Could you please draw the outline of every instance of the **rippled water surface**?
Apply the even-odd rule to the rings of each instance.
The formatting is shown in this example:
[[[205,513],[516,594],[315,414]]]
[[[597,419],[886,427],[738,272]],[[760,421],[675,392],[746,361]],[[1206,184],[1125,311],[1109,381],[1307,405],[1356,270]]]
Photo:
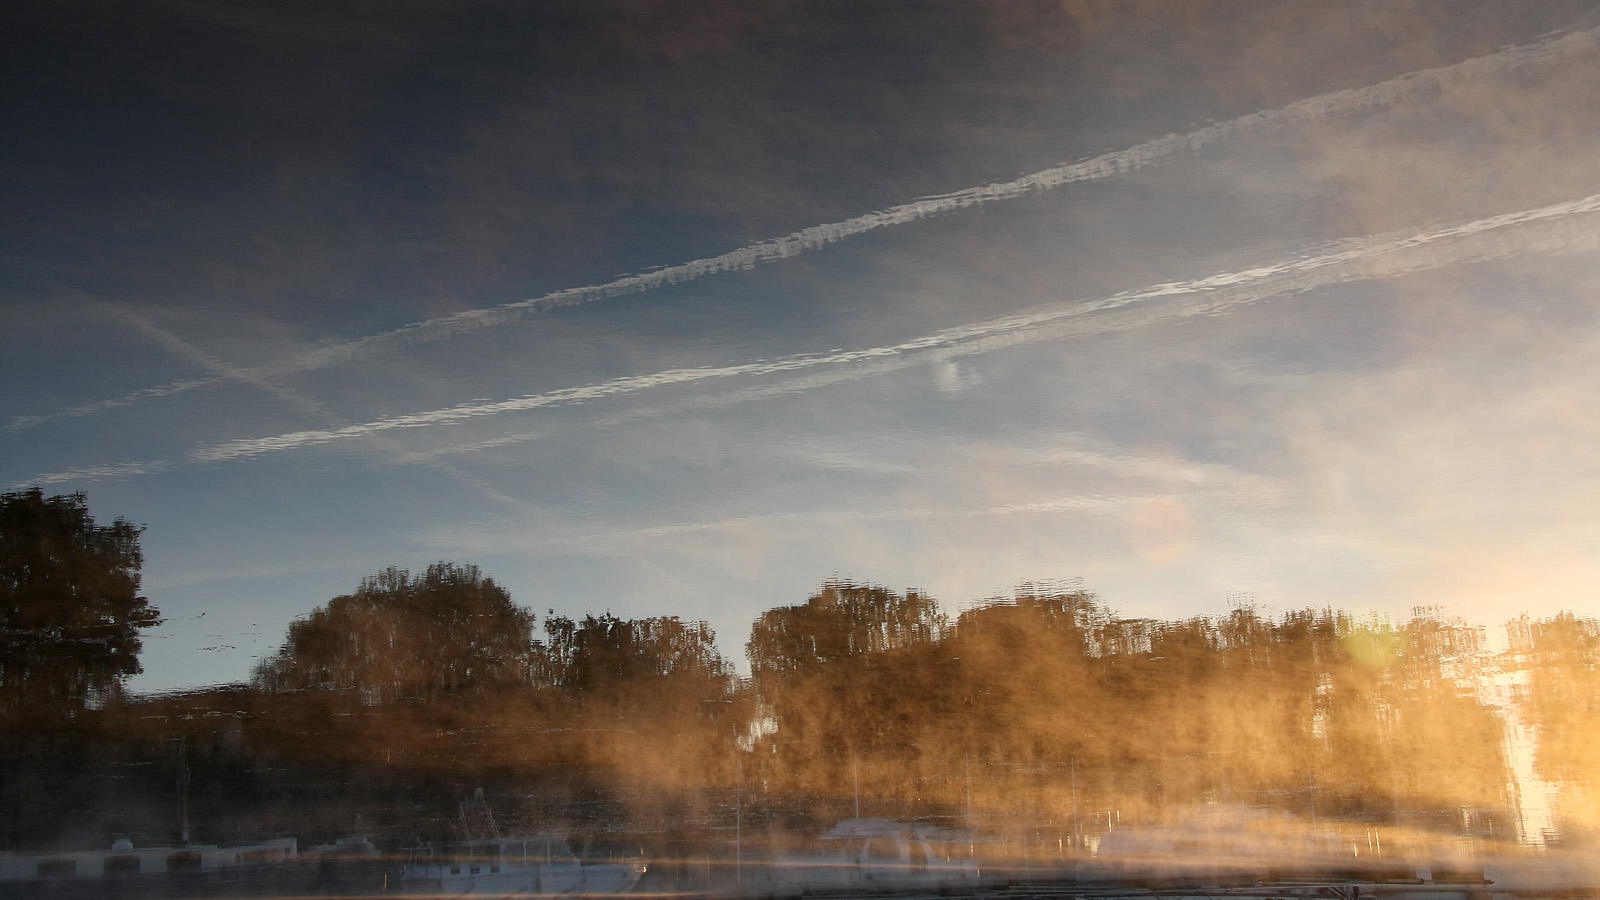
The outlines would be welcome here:
[[[1359,7],[1281,0],[1260,4],[578,4],[238,9],[23,2],[6,10],[0,158],[0,480],[5,486],[0,714],[6,716],[0,878],[94,892],[153,846],[128,894],[422,892],[990,891],[985,871],[1121,885],[1163,871],[1184,891],[1259,873],[1435,894],[1494,879],[1534,892],[1600,885],[1580,861],[1594,841],[1596,694],[1600,215],[1600,11],[1592,2]],[[561,866],[505,856],[512,837],[573,854]]]

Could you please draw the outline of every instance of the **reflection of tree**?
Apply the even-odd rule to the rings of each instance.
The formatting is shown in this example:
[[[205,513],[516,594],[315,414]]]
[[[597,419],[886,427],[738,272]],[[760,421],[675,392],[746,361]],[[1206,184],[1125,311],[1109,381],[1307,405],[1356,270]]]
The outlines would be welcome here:
[[[705,624],[675,618],[549,617],[535,641],[532,616],[474,568],[440,563],[418,577],[390,569],[294,624],[280,652],[257,667],[257,686],[211,700],[231,724],[228,734],[207,732],[220,717],[179,710],[200,700],[148,701],[143,712],[106,711],[107,733],[183,733],[193,762],[233,767],[245,782],[283,764],[280,798],[311,772],[379,794],[454,790],[465,779],[503,778],[531,786],[546,805],[610,828],[622,796],[634,824],[692,816],[711,822],[740,770],[746,803],[802,798],[804,815],[846,810],[858,778],[866,813],[961,815],[968,794],[981,824],[986,810],[1088,832],[1113,811],[1124,823],[1165,819],[1184,807],[1215,801],[1256,803],[1320,817],[1456,827],[1471,819],[1493,825],[1507,800],[1500,724],[1471,690],[1485,658],[1480,630],[1423,609],[1404,626],[1330,610],[1298,610],[1272,618],[1246,605],[1221,616],[1168,620],[1118,617],[1090,592],[1032,584],[948,619],[927,595],[830,581],[804,603],[769,610],[755,622],[748,646],[754,678],[741,685]],[[1517,658],[1528,671],[1527,715],[1545,737],[1537,761],[1545,777],[1574,783],[1595,770],[1599,629],[1592,621],[1566,616],[1526,625]]]
[[[1088,648],[1096,625],[1104,624],[1104,612],[1092,594],[1077,591],[1055,592],[1026,587],[1011,601],[987,604],[961,614],[953,632],[948,654],[958,664],[952,686],[962,712],[952,729],[962,733],[960,753],[1035,765],[1063,761],[1083,750],[1087,733],[1095,731],[1103,716],[1096,708],[1102,697],[1097,673],[1091,669]]]
[[[1399,633],[1398,658],[1381,690],[1392,706],[1391,730],[1387,737],[1393,749],[1392,767],[1415,806],[1456,812],[1465,807],[1489,808],[1506,805],[1507,764],[1502,751],[1504,727],[1500,718],[1477,698],[1477,676],[1485,658],[1483,629],[1443,617],[1437,607],[1418,607]]]
[[[377,757],[430,772],[444,761],[456,772],[557,767],[582,779],[649,778],[660,784],[700,784],[731,763],[736,717],[742,713],[729,663],[717,652],[710,627],[669,617],[623,620],[611,615],[546,619],[544,640],[533,639],[534,615],[513,603],[507,592],[472,566],[439,563],[416,578],[396,568],[364,580],[354,594],[338,597],[291,625],[282,650],[257,666],[254,682],[270,696],[274,711],[260,725],[269,743],[281,744],[283,736],[315,734],[317,747],[303,748],[312,755],[349,761]],[[469,755],[457,742],[470,733]]]
[[[817,670],[828,663],[863,654],[891,650],[942,638],[947,622],[932,598],[910,591],[903,595],[878,587],[830,581],[803,605],[778,608],[763,613],[754,624],[747,648],[754,677],[771,682],[802,672]]]
[[[590,614],[580,621],[558,616],[545,621],[546,638],[541,647],[541,681],[568,694],[581,708],[591,712],[608,711],[617,715],[663,719],[692,714],[702,704],[722,699],[730,686],[732,675],[728,661],[716,650],[713,632],[705,622],[683,622],[673,616],[625,621],[609,614],[597,617]]]
[[[757,619],[747,646],[755,687],[791,752],[761,764],[779,766],[783,782],[805,790],[837,785],[857,768],[879,761],[892,768],[909,766],[928,725],[945,720],[935,711],[942,708],[948,665],[927,654],[946,633],[947,621],[931,598],[913,591],[901,594],[879,587],[831,581],[802,605],[771,609]]]
[[[1400,629],[1327,610],[1297,610],[1273,620],[1246,605],[1223,616],[1173,621],[1117,618],[1089,592],[1024,585],[1013,597],[970,609],[948,626],[926,596],[830,583],[804,606],[774,609],[757,620],[749,646],[756,687],[771,714],[762,775],[799,792],[836,789],[858,768],[864,793],[902,798],[913,781],[917,798],[960,808],[967,785],[951,773],[975,771],[975,802],[1058,817],[1075,808],[1119,809],[1133,817],[1160,816],[1162,806],[1226,800],[1271,803],[1310,815],[1391,815],[1402,794],[1408,810],[1505,806],[1499,722],[1471,693],[1471,675],[1481,652],[1481,631],[1423,615]]]
[[[88,512],[84,495],[45,497],[36,489],[0,495],[0,712],[52,714],[79,709],[117,692],[124,678],[140,671],[138,629],[158,624],[160,613],[138,594],[141,559],[139,529],[120,518],[108,526],[98,526]]]
[[[716,651],[713,632],[704,622],[685,622],[673,617],[626,620],[607,614],[575,621],[560,616],[546,620],[546,640],[539,649],[548,685],[559,699],[551,724],[570,728],[581,740],[567,749],[568,765],[605,768],[612,776],[659,786],[702,784],[724,776],[731,762],[739,709],[735,709],[731,665]]]
[[[1527,708],[1541,738],[1536,760],[1537,769],[1546,781],[1593,782],[1600,773],[1600,675],[1600,621],[1563,612],[1554,618],[1528,623],[1526,639],[1530,668]]]
[[[287,640],[279,652],[256,666],[256,683],[274,691],[320,688],[357,689],[369,703],[407,698],[426,699],[527,683],[531,664],[533,614],[513,604],[507,592],[473,566],[439,562],[417,577],[393,568],[363,580],[354,594],[337,597],[290,626]]]

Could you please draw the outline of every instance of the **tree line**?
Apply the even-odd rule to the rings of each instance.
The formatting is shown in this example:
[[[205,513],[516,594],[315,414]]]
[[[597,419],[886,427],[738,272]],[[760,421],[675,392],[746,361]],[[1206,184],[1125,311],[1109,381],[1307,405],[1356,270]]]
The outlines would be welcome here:
[[[1513,622],[1511,650],[1496,657],[1484,651],[1484,631],[1424,607],[1401,625],[1328,608],[1271,615],[1241,604],[1224,616],[1166,620],[1120,616],[1095,594],[1074,586],[1029,585],[951,616],[925,593],[831,580],[803,602],[762,612],[744,644],[750,675],[741,678],[707,625],[674,617],[535,616],[474,566],[441,562],[416,575],[397,568],[378,573],[291,624],[280,650],[258,663],[248,683],[165,697],[123,697],[121,681],[138,670],[139,631],[159,622],[159,612],[138,594],[139,530],[123,521],[96,526],[81,495],[46,498],[37,490],[0,497],[0,709],[4,725],[0,847],[80,832],[137,833],[154,841],[170,830],[180,742],[197,833],[226,841],[268,833],[331,836],[357,829],[445,839],[463,827],[460,798],[486,785],[505,823],[668,843],[711,839],[735,814],[754,829],[814,831],[855,811],[997,829],[1046,823],[1076,843],[1106,820],[1160,823],[1204,803],[1244,803],[1323,820],[1512,838],[1519,828],[1506,736],[1507,701],[1541,739],[1533,762],[1540,778],[1570,786],[1562,822],[1575,834],[1596,824],[1592,795],[1600,720],[1600,623],[1571,614]],[[1485,695],[1489,672],[1517,687],[1509,701]]]

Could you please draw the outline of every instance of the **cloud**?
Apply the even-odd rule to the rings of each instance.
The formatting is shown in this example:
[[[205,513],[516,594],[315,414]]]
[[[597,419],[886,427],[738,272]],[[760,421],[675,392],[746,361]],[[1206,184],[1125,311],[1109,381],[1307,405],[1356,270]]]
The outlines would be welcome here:
[[[227,363],[145,318],[116,304],[90,300],[91,305],[148,338],[175,355],[192,362],[218,379],[246,385],[280,401],[295,411],[317,419],[337,429],[348,427],[348,422],[317,401],[299,392],[282,386],[253,371]],[[422,462],[462,481],[496,502],[521,508],[524,504],[479,477],[445,460],[427,460]],[[137,463],[78,471],[96,473],[88,477],[112,477],[138,475],[170,468],[170,463]],[[386,441],[381,446],[397,456],[403,452],[397,445]]]
[[[542,553],[562,548],[598,549],[602,552],[616,550],[619,544],[688,535],[778,528],[788,534],[796,526],[835,526],[866,523],[955,521],[1020,515],[1071,512],[1119,516],[1161,494],[1136,493],[1112,495],[1075,494],[1025,502],[962,508],[930,506],[908,506],[884,509],[858,510],[842,509],[736,516],[719,519],[681,522],[630,529],[615,529],[554,537],[538,534],[528,534],[497,528],[494,532],[480,535],[471,544],[480,552],[525,550],[536,545]],[[458,528],[448,537],[459,542],[463,537]]]
[[[13,490],[31,486],[138,476],[170,470],[176,464],[170,460],[152,460],[83,467],[38,475],[24,481],[14,483],[10,486]]]
[[[1198,462],[1175,457],[1136,456],[1114,447],[1092,447],[1077,435],[1060,435],[1045,442],[1029,445],[1012,442],[955,447],[953,452],[965,458],[988,464],[1016,465],[1034,467],[1072,466],[1099,470],[1118,477],[1183,487],[1231,491],[1241,498],[1255,497],[1259,503],[1273,504],[1282,502],[1286,490],[1280,479],[1213,462]]]
[[[90,301],[91,305],[149,339],[164,349],[210,373],[216,380],[233,382],[254,388],[278,400],[297,412],[309,415],[325,422],[343,422],[339,418],[317,401],[275,383],[256,372],[224,362],[147,319],[119,305],[102,301]]]
[[[130,406],[144,400],[184,393],[192,390],[213,387],[227,383],[231,380],[220,376],[210,376],[201,378],[182,380],[155,387],[137,390],[121,397],[103,400],[66,408],[47,414],[16,417],[3,428],[7,432],[19,432],[55,420],[85,416],[111,409]]]

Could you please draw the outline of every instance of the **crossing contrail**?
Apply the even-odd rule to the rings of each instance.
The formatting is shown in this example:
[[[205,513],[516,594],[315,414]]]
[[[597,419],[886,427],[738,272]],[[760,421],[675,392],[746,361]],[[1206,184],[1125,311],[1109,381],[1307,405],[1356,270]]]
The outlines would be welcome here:
[[[1518,46],[1446,66],[1416,71],[1367,86],[1326,93],[1270,110],[1259,111],[1182,134],[1171,134],[1082,161],[1055,166],[1010,181],[998,182],[925,198],[837,222],[822,224],[721,254],[597,284],[559,290],[538,297],[427,320],[344,343],[315,349],[292,359],[254,369],[253,374],[269,377],[336,366],[400,348],[441,341],[559,308],[689,282],[712,274],[746,269],[816,250],[853,236],[975,206],[1009,200],[1078,183],[1098,181],[1178,159],[1219,141],[1261,133],[1270,129],[1385,108],[1404,101],[1435,95],[1452,85],[1592,52],[1600,47],[1600,27],[1533,44]],[[13,419],[4,429],[13,433],[58,418],[80,416],[157,397],[224,383],[228,378],[214,377],[179,381],[52,413]]]
[[[1053,304],[931,333],[902,343],[816,354],[799,354],[729,366],[666,370],[492,402],[475,402],[355,424],[223,442],[197,449],[180,460],[160,460],[96,467],[33,477],[27,484],[162,471],[180,463],[213,463],[252,458],[290,450],[514,413],[634,395],[672,385],[780,376],[776,381],[670,406],[673,411],[715,407],[818,388],[940,360],[976,355],[1019,345],[1134,328],[1162,321],[1222,313],[1261,300],[1354,281],[1390,278],[1417,272],[1536,253],[1561,253],[1600,248],[1600,193],[1577,200],[1418,231],[1388,232],[1314,247],[1287,260],[1185,281],[1170,282],[1094,299]],[[616,414],[603,421],[607,425],[662,412],[648,407]]]
[[[276,384],[257,372],[227,363],[140,315],[116,304],[95,300],[90,305],[149,339],[160,347],[210,373],[211,380],[241,384],[256,389],[278,400],[297,412],[321,419],[326,423],[345,424],[342,420],[320,403],[300,393]]]
[[[731,402],[808,389],[939,360],[981,354],[1017,345],[1142,326],[1156,321],[1220,313],[1259,300],[1352,281],[1388,278],[1450,266],[1542,252],[1569,252],[1600,247],[1600,193],[1582,199],[1435,228],[1367,236],[1318,247],[1287,260],[1191,280],[1165,283],[1096,299],[1059,303],[939,331],[897,344],[817,354],[799,354],[727,366],[672,369],[491,402],[474,402],[335,428],[299,431],[220,443],[193,451],[191,462],[221,462],[386,433],[632,395],[672,385],[797,375],[802,378],[749,388]]]
[[[279,384],[256,372],[230,364],[196,347],[177,335],[141,316],[117,305],[93,300],[91,305],[151,340],[168,351],[197,365],[215,378],[248,386],[280,401],[295,411],[321,420],[324,425],[335,428],[348,426],[348,421],[312,398]],[[431,460],[425,463],[462,480],[493,500],[510,505],[523,506],[520,502],[494,487],[481,478],[443,459]],[[143,474],[150,467],[138,468],[143,464],[133,464],[134,468],[127,470],[127,474]],[[386,442],[385,449],[398,455],[404,451],[399,446]]]

